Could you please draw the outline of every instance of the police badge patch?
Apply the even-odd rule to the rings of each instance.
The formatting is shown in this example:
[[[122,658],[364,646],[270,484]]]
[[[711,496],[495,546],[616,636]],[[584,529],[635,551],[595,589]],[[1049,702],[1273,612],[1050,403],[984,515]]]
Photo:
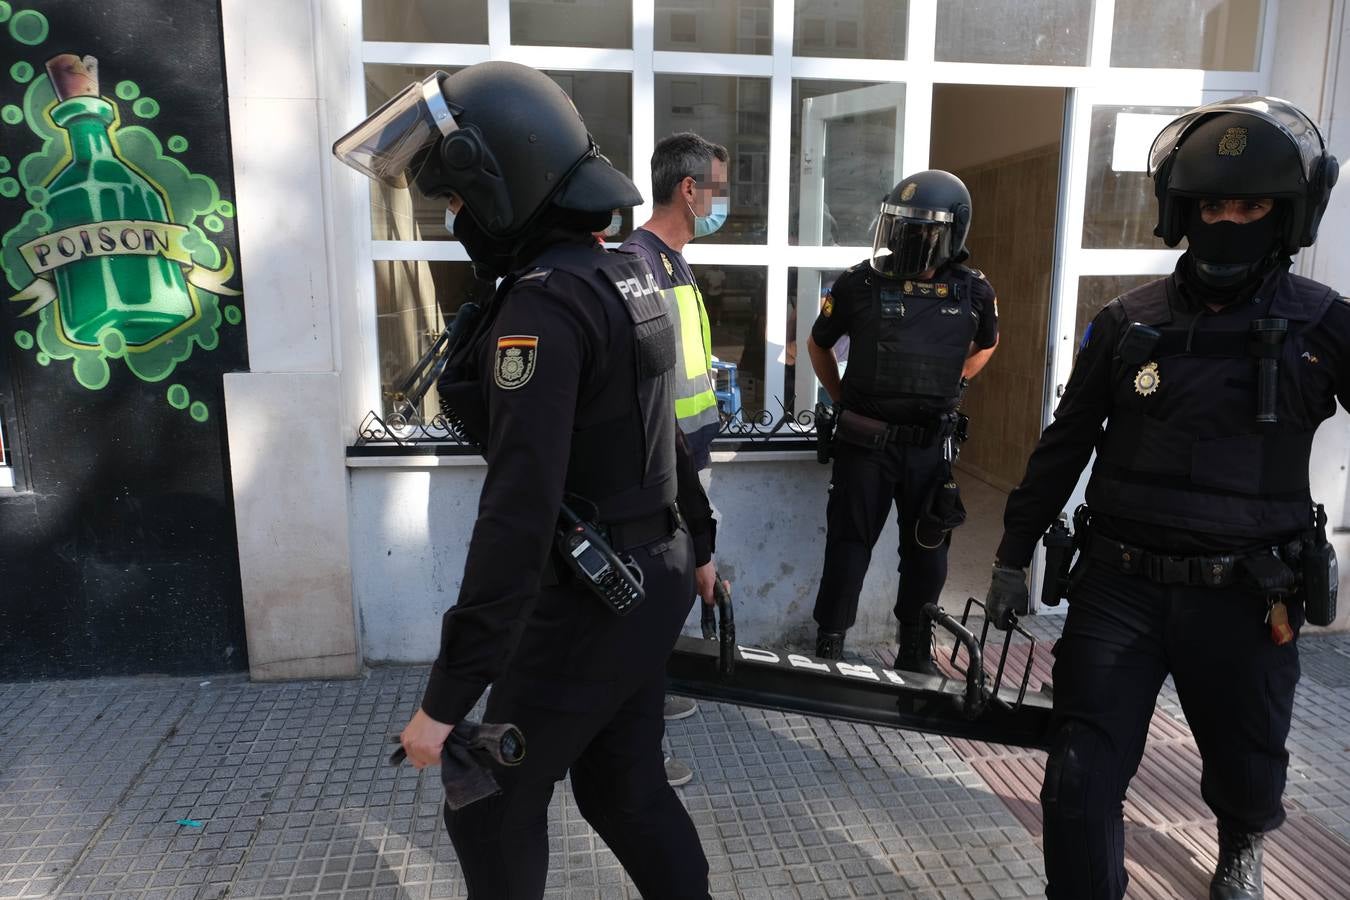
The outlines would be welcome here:
[[[534,373],[539,340],[537,336],[521,335],[508,335],[498,338],[494,369],[494,380],[497,386],[505,390],[515,390],[526,384]]]
[[[1156,392],[1160,385],[1160,377],[1157,362],[1149,362],[1140,368],[1134,379],[1134,391],[1141,396],[1149,396]]]
[[[674,278],[674,268],[672,263],[664,253],[659,254],[665,269],[669,277]]]
[[[1218,155],[1239,156],[1245,151],[1247,144],[1247,129],[1243,127],[1229,127],[1221,138],[1218,147]]]
[[[917,183],[908,183],[902,190],[900,197],[901,201],[909,201],[914,197],[917,191]]]
[[[827,318],[831,316],[833,311],[833,304],[832,295],[827,293],[823,300],[821,310],[821,315]]]

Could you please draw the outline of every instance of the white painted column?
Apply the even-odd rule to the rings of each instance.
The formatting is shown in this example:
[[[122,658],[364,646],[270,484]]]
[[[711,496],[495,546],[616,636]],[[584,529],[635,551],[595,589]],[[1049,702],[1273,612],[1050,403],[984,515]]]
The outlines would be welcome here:
[[[222,7],[231,134],[250,371],[223,376],[250,670],[255,679],[353,677],[361,664],[352,596],[343,402],[331,244],[333,230],[324,199],[331,176],[326,140],[328,129],[318,64],[332,36],[319,29],[321,13],[341,34],[344,21],[359,20],[359,4],[282,0],[261,4],[247,0],[224,0]]]

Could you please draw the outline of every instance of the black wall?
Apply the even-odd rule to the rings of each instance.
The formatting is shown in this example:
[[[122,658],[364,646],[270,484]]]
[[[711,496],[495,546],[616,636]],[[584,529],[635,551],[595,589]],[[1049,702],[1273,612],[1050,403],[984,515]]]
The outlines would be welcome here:
[[[107,386],[92,390],[75,379],[71,360],[40,360],[36,348],[20,346],[15,332],[35,332],[37,315],[19,316],[26,304],[0,299],[0,400],[20,484],[15,492],[0,491],[0,678],[148,673],[201,673],[247,667],[221,373],[248,368],[243,322],[221,322],[215,348],[197,347],[169,376],[155,383],[136,376],[122,359],[110,359]],[[27,61],[40,79],[46,59],[65,52],[98,57],[102,96],[111,99],[119,82],[133,82],[160,107],[154,116],[137,118],[128,99],[116,100],[123,125],[142,125],[166,142],[171,135],[187,139],[187,149],[173,154],[188,170],[213,179],[223,200],[234,201],[219,5],[205,0],[13,0],[14,16],[27,7],[45,16],[50,32],[37,45],[17,40],[8,22],[0,25],[0,105],[22,105],[29,86],[11,75],[13,63]],[[0,124],[0,153],[10,162],[9,174],[43,142],[26,124]],[[33,203],[24,194],[0,200],[0,236],[16,227]],[[221,229],[208,237],[239,264],[234,220],[222,206]],[[207,409],[205,422],[165,400],[169,385],[180,385]],[[218,308],[243,310],[243,296],[220,296]],[[0,280],[6,298],[14,286]],[[237,272],[228,284],[241,286]]]

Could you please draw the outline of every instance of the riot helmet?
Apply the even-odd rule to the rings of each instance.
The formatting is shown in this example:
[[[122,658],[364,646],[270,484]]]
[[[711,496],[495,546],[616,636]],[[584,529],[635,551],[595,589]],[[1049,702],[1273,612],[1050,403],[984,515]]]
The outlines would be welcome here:
[[[1174,248],[1195,221],[1196,201],[1204,199],[1271,199],[1277,200],[1278,229],[1270,222],[1273,244],[1268,251],[1291,255],[1312,244],[1338,174],[1338,161],[1328,150],[1314,122],[1296,106],[1275,97],[1242,96],[1201,106],[1175,119],[1158,134],[1150,149],[1149,170],[1158,203],[1158,219],[1154,233]]]
[[[536,70],[516,63],[493,61],[471,66],[451,75],[438,71],[403,90],[334,144],[333,152],[342,162],[395,189],[414,185],[425,197],[459,196],[464,206],[456,220],[457,230],[466,210],[476,229],[492,242],[512,242],[524,236],[547,207],[597,214],[641,204],[641,196],[634,184],[603,158],[569,97],[551,78]]]
[[[971,199],[966,186],[953,174],[940,170],[926,170],[910,176],[898,183],[882,201],[874,233],[871,266],[878,274],[889,277],[913,276],[938,267],[958,256],[963,249],[971,218]]]

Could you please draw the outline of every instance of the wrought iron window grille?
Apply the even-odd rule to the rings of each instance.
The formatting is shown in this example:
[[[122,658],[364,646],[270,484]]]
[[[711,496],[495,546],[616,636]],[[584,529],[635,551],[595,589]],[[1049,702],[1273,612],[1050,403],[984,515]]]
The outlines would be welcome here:
[[[454,455],[476,455],[480,450],[465,433],[442,414],[425,419],[408,405],[395,403],[393,409],[382,415],[372,410],[362,420],[352,447],[353,455],[375,455],[381,451],[405,452],[409,450],[424,452],[432,451]],[[740,408],[731,414],[723,414],[721,427],[712,449],[759,452],[779,452],[791,450],[815,450],[815,414],[813,410],[791,411],[776,397],[778,412],[770,410],[748,411]]]

